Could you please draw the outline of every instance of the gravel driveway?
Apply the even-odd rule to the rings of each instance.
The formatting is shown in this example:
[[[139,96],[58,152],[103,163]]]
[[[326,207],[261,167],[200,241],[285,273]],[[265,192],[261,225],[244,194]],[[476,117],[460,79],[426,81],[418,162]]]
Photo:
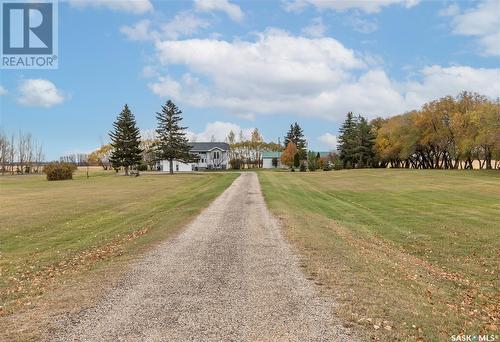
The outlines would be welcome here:
[[[72,318],[62,331],[50,340],[117,341],[176,341],[181,340],[202,341],[274,341],[349,340],[349,331],[340,326],[333,312],[335,304],[317,296],[313,284],[304,277],[299,268],[297,259],[282,236],[278,224],[266,208],[256,173],[243,174],[177,237],[161,244],[135,264],[124,279],[93,307]]]

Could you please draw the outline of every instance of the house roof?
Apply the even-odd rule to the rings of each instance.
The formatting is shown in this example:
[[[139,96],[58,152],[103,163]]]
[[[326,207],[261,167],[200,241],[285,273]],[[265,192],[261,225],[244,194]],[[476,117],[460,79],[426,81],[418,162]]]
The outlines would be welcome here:
[[[280,158],[282,152],[278,151],[266,151],[262,153],[262,157],[265,158]]]
[[[214,148],[218,148],[224,151],[230,150],[229,149],[229,144],[224,142],[191,142],[188,144],[192,147],[191,151],[196,152],[212,151]]]

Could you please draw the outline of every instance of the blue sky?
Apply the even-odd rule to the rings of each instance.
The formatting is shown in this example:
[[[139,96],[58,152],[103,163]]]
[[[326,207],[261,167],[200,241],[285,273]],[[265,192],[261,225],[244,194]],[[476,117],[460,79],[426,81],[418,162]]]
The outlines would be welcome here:
[[[1,128],[6,134],[29,132],[44,145],[46,159],[57,159],[61,154],[91,151],[108,140],[108,133],[116,116],[126,102],[135,114],[140,128],[147,132],[155,127],[155,113],[169,97],[183,110],[185,124],[198,141],[224,138],[231,129],[248,133],[254,126],[260,129],[266,140],[276,140],[284,135],[291,122],[298,121],[304,129],[311,150],[329,150],[335,147],[335,136],[346,112],[351,111],[371,118],[378,116],[386,117],[417,108],[427,101],[447,95],[456,95],[462,90],[476,91],[492,98],[500,97],[500,1],[336,0],[245,1],[209,0],[186,1],[112,0],[79,1],[69,0],[59,4],[59,68],[55,70],[1,70],[0,83]]]

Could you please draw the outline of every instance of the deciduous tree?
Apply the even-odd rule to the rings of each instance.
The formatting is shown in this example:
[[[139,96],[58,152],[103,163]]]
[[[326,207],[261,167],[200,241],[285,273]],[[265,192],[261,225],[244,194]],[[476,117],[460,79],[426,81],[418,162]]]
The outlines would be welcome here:
[[[294,158],[297,153],[297,149],[295,144],[293,142],[289,142],[286,147],[281,156],[281,160],[282,164],[286,165],[292,168],[294,164]]]
[[[479,168],[490,168],[494,167],[493,160],[498,154],[498,147],[500,143],[500,106],[498,101],[494,102],[478,94],[467,92],[463,92],[454,98],[449,96],[424,104],[421,109],[392,117],[386,120],[380,120],[371,123],[377,128],[373,130],[376,134],[375,145],[377,162],[381,167],[389,164],[393,167],[443,169],[463,168],[472,169],[474,159],[478,160]]]

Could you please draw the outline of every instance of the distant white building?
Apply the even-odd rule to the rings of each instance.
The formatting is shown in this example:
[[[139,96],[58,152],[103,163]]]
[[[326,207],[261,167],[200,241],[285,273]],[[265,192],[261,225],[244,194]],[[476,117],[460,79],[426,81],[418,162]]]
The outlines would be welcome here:
[[[278,151],[266,151],[262,153],[262,168],[268,169],[269,168],[274,168],[273,163],[273,159],[276,159],[277,166],[275,167],[280,168],[282,167],[281,158],[281,156],[282,152]]]
[[[71,154],[62,156],[59,158],[60,162],[71,163],[73,163],[79,165],[86,165],[86,164],[88,160],[88,154],[82,153],[74,153],[76,154]]]
[[[185,172],[203,170],[223,170],[228,168],[229,158],[228,159],[229,144],[222,142],[196,142],[188,144],[191,146],[191,153],[199,158],[197,162],[186,163],[176,160],[173,161],[173,172]],[[170,172],[170,165],[168,160],[161,160],[157,166],[159,171]]]

